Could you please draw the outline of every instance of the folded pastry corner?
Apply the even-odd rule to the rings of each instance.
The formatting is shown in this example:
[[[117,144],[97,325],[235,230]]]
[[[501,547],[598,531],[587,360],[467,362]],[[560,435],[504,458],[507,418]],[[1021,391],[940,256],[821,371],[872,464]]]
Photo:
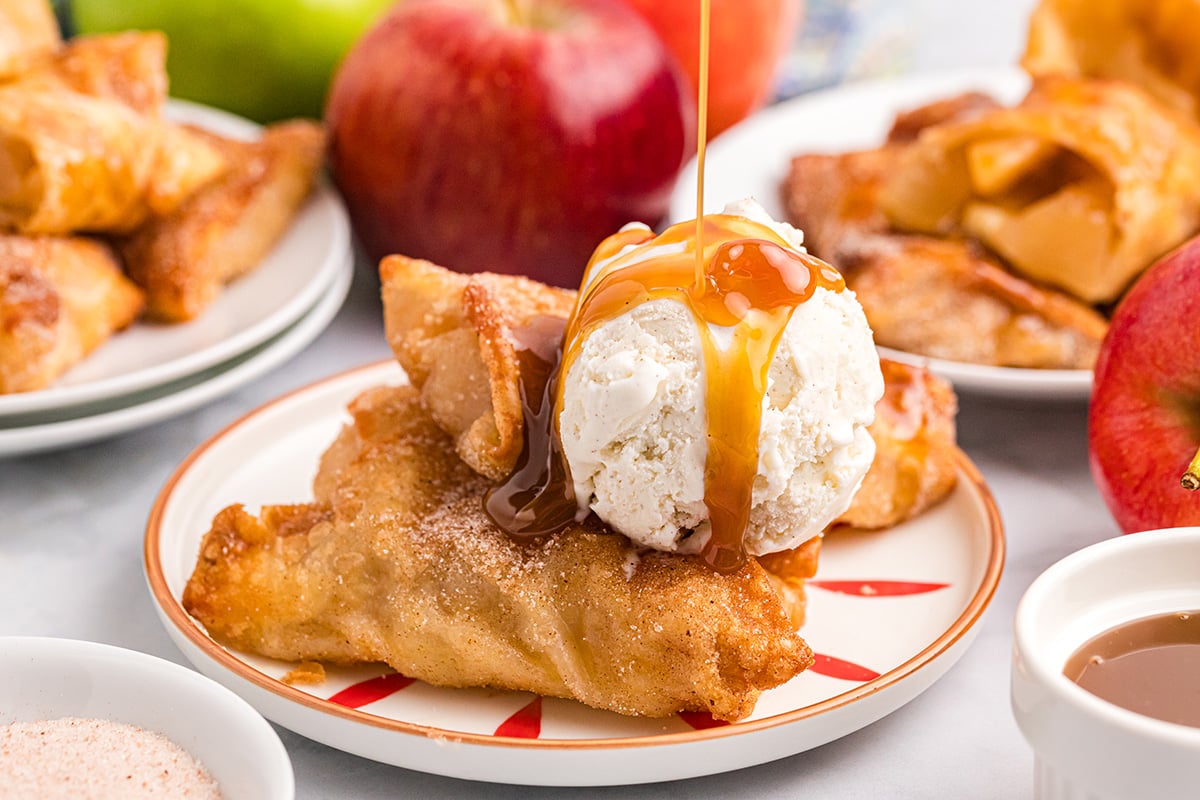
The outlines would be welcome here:
[[[415,387],[382,387],[366,391],[351,404],[352,421],[325,455],[314,483],[314,504],[266,507],[257,518],[236,505],[219,513],[206,536],[183,598],[184,606],[220,643],[275,658],[339,663],[382,661],[404,674],[442,687],[492,686],[572,699],[629,715],[664,716],[683,710],[707,711],[719,719],[734,720],[748,715],[761,691],[785,682],[811,664],[812,653],[793,627],[785,601],[763,568],[752,561],[736,574],[719,574],[692,557],[634,550],[626,538],[609,533],[594,519],[548,537],[518,540],[495,528],[482,509],[481,496],[488,483],[455,455],[451,442],[428,414]]]
[[[453,437],[458,455],[477,472],[497,481],[512,471],[521,450],[524,419],[520,396],[517,352],[519,329],[539,317],[550,316],[565,320],[574,306],[575,292],[549,287],[522,277],[487,274],[463,275],[427,262],[396,255],[385,258],[380,265],[386,335],[393,352],[415,386],[421,390],[424,403],[438,424]]]
[[[36,81],[19,81],[0,87],[0,229],[29,234],[61,235],[76,232],[122,232],[132,230],[153,213],[164,213],[178,206],[182,199],[213,178],[224,166],[221,156],[201,140],[156,117],[141,114],[116,98],[91,96],[64,88],[48,88]]]
[[[10,85],[2,142],[11,177],[0,184],[1,217],[6,227],[28,233],[125,232],[139,225],[149,215],[169,214],[189,195],[216,177],[226,166],[222,155],[204,140],[162,117],[167,92],[166,37],[158,32],[130,32],[75,37],[51,57],[41,60]],[[72,192],[75,181],[89,180],[87,192]]]
[[[162,112],[167,95],[166,51],[167,43],[165,34],[157,31],[129,31],[118,33],[75,36],[50,57],[39,62],[18,77],[23,86],[38,86],[50,90],[63,89],[94,97],[116,100],[132,110],[142,114],[157,116]]]
[[[950,384],[923,368],[888,359],[880,359],[885,382],[885,394],[876,406],[876,418],[870,429],[876,445],[875,457],[862,485],[846,511],[835,521],[834,525],[874,530],[888,528],[914,517],[946,497],[957,482],[957,459],[956,428],[957,398]]]
[[[886,139],[888,144],[901,144],[913,142],[925,130],[940,124],[972,118],[1000,107],[1000,103],[991,96],[982,92],[968,91],[953,96],[929,102],[917,107],[900,111],[895,117]]]
[[[132,323],[144,305],[141,292],[125,277],[109,247],[91,239],[0,235],[0,393],[22,392],[44,388],[116,332]]]
[[[798,630],[802,628],[807,618],[806,582],[815,576],[818,568],[823,536],[815,536],[795,548],[755,557],[755,561],[764,569],[776,589],[784,599],[784,604],[793,627]]]
[[[121,103],[65,90],[48,91],[38,85],[19,82],[0,87],[0,227],[28,234],[64,234],[79,230],[104,230],[143,215],[143,194],[152,176],[158,145],[155,126]]]
[[[1159,100],[1194,118],[1200,118],[1200,53],[1194,45],[1200,38],[1200,6],[1190,0],[1041,0],[1031,15],[1027,42],[1021,65],[1033,76],[1059,75],[1071,77],[1115,78],[1137,84]]]
[[[319,123],[298,120],[269,126],[258,141],[233,140],[194,128],[167,127],[164,133],[167,143],[194,141],[217,153],[224,169],[219,176],[188,195],[172,212],[150,217],[134,231],[116,242],[130,277],[147,293],[147,315],[164,321],[186,321],[199,315],[229,282],[253,269],[270,252],[312,190],[323,159],[324,133]],[[175,158],[176,174],[191,175],[207,167],[204,155],[191,160]],[[164,152],[179,153],[181,149],[169,146]],[[168,182],[167,189],[180,181]]]
[[[0,0],[0,80],[12,79],[40,60],[54,52],[61,44],[59,28],[50,3],[45,0]]]

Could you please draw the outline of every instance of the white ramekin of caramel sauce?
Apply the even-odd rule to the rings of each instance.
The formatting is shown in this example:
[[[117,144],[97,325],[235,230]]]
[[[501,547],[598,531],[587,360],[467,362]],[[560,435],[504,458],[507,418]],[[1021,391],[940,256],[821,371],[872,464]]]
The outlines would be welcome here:
[[[1200,790],[1200,526],[1142,532],[1107,540],[1069,555],[1038,576],[1021,600],[1015,618],[1011,696],[1015,721],[1035,751],[1035,796],[1041,800],[1103,800],[1195,797]]]

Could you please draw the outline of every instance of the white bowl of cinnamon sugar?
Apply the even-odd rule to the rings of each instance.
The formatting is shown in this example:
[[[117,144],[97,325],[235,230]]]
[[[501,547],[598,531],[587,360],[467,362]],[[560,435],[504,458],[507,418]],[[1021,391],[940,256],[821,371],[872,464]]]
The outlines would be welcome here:
[[[1103,800],[1195,797],[1200,783],[1200,526],[1142,532],[1107,540],[1079,551],[1053,565],[1031,584],[1017,609],[1014,630],[1014,661],[1011,686],[1013,715],[1035,754],[1035,797],[1044,800],[1079,798]]]
[[[260,800],[293,800],[294,778],[290,760],[276,732],[253,708],[227,689],[190,669],[143,653],[85,641],[27,637],[0,637],[0,796],[8,800],[173,797],[201,800],[253,798]]]

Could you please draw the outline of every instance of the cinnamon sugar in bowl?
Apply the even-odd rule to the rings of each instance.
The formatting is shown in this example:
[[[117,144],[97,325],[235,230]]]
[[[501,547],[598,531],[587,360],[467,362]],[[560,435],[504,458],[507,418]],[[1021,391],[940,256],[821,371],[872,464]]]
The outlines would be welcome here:
[[[0,798],[100,798],[187,797],[199,800],[253,798],[264,800],[294,800],[294,779],[290,761],[275,731],[251,706],[228,690],[191,669],[146,654],[91,642],[47,638],[0,637]]]

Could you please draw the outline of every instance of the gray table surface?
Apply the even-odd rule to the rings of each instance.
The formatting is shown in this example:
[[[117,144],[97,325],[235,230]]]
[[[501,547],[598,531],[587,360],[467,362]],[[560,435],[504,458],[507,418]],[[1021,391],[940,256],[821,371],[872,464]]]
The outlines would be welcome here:
[[[1067,553],[1118,533],[1094,488],[1087,467],[1086,404],[1002,401],[965,395],[960,397],[959,443],[980,468],[1000,507],[1007,533],[1008,555],[1004,576],[975,642],[955,667],[918,698],[877,723],[816,750],[733,773],[670,783],[591,789],[532,788],[473,783],[386,766],[332,749],[279,728],[296,772],[298,798],[538,798],[542,797],[721,798],[1023,798],[1032,795],[1032,756],[1013,722],[1008,701],[1012,619],[1019,597],[1037,574]],[[147,514],[165,478],[191,449],[249,410],[289,390],[350,367],[386,358],[375,277],[360,263],[348,301],[330,327],[304,353],[256,382],[198,411],[114,439],[57,452],[0,461],[0,635],[60,636],[110,643],[186,663],[157,620],[141,569],[142,536]],[[921,10],[911,62],[914,69],[1011,64],[1020,47],[1029,0],[1000,3],[912,0]]]

